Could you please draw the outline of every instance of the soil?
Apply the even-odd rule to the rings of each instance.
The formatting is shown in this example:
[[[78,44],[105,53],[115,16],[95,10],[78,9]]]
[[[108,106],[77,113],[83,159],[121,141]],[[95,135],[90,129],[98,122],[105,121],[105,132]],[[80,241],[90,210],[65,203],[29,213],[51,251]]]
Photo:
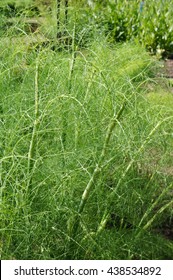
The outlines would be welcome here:
[[[165,75],[167,78],[171,78],[172,80],[173,76],[173,59],[166,59],[164,62]]]
[[[168,218],[165,222],[160,225],[161,226],[156,228],[155,227],[154,232],[159,234],[165,238],[172,241],[173,239],[173,220],[170,219],[169,221]]]

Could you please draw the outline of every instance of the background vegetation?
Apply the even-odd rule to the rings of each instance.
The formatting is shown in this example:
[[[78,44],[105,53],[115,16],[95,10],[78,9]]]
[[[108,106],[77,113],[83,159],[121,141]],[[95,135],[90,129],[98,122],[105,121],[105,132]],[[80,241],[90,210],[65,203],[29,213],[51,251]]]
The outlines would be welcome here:
[[[139,4],[135,1],[87,1],[68,1],[68,8],[62,0],[58,13],[56,1],[13,1],[13,3],[4,0],[1,4],[0,79],[0,181],[1,216],[0,245],[2,259],[172,259],[173,253],[172,231],[173,201],[172,195],[173,159],[173,133],[172,129],[173,109],[172,87],[162,74],[162,63],[154,56],[150,56],[145,47],[153,53],[163,49],[164,56],[172,51],[172,35],[170,31],[172,23],[168,1],[159,1],[156,10],[152,1],[139,12]],[[158,29],[152,27],[155,19]],[[158,11],[163,12],[163,21]],[[163,30],[168,36],[163,38]],[[163,29],[159,27],[162,23]]]
[[[92,1],[95,2],[100,2],[94,6],[95,19],[100,27],[103,26],[104,31],[108,37],[110,41],[115,42],[122,42],[132,40],[137,40],[151,52],[155,53],[161,49],[165,56],[169,55],[169,53],[173,52],[173,22],[172,15],[173,9],[168,0],[161,0],[156,2],[155,0],[148,1],[119,1],[121,0],[114,1],[108,0],[110,1],[105,1],[105,5],[104,9],[101,9],[102,1]],[[141,3],[143,2],[143,6]]]

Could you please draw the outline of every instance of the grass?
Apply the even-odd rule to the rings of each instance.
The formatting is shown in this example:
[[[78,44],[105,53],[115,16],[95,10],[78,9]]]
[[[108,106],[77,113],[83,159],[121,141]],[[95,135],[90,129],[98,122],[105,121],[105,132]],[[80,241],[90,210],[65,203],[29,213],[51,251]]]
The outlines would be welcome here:
[[[18,45],[18,40],[13,38],[13,44],[8,44],[9,37],[1,39],[0,44],[0,95],[0,158],[1,214],[0,246],[2,259],[172,259],[173,245],[171,238],[164,232],[164,228],[172,225],[172,151],[173,143],[172,128],[173,108],[171,103],[172,95],[169,90],[155,75],[158,63],[141,46],[131,43],[114,46],[110,46],[103,37],[96,38],[86,48],[76,49],[75,44],[70,50],[54,51],[48,46],[38,48],[26,43],[33,35],[26,35]]]

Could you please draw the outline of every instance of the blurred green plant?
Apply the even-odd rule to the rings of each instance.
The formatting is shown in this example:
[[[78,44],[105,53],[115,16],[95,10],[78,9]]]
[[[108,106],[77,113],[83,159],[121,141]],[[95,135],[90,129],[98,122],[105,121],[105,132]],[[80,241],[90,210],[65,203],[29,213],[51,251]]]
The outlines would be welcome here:
[[[109,0],[103,3],[98,1],[92,1],[93,5],[88,6],[92,9],[93,17],[99,29],[103,29],[110,42],[122,42],[132,40],[137,40],[141,42],[151,53],[156,53],[161,50],[163,56],[167,56],[173,52],[173,8],[169,0],[162,1],[162,0],[157,1],[157,6],[156,1],[152,0],[149,3],[145,1],[142,9],[140,9],[140,1],[119,1],[121,0],[113,1]]]

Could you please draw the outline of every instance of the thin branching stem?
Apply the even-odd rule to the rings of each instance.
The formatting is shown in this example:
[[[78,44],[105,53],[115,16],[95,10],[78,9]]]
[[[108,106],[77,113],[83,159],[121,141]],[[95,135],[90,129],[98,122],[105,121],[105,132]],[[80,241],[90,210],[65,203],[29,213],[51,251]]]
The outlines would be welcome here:
[[[138,227],[142,227],[141,226],[143,223],[148,217],[151,212],[158,204],[165,195],[166,193],[167,195],[168,191],[172,189],[173,184],[170,184],[169,186],[164,189],[163,190],[157,199],[152,204],[147,210],[143,216],[138,226]],[[169,206],[169,204],[173,203],[173,200],[172,200],[167,204],[165,205],[148,221],[146,223],[143,227],[144,231],[145,230],[149,227],[159,214],[161,214],[163,211],[164,210]]]
[[[74,25],[73,33],[72,46],[72,54],[70,62],[69,72],[68,79],[68,95],[72,94],[71,93],[72,87],[72,81],[73,75],[76,59],[75,41],[75,38],[76,26]],[[63,124],[62,141],[62,148],[65,153],[66,148],[67,134],[68,121],[67,119],[68,117],[66,111],[64,111],[63,118]],[[65,163],[64,164],[65,166]]]
[[[91,178],[90,179],[83,193],[79,207],[78,212],[80,214],[81,214],[86,203],[90,192],[93,185],[96,177],[99,172],[101,172],[102,168],[102,163],[106,154],[106,152],[111,136],[117,122],[120,118],[125,108],[125,103],[124,103],[118,113],[118,115],[113,118],[110,123],[108,127],[104,143],[102,151],[100,156],[99,161],[95,168]]]
[[[57,24],[57,38],[59,38],[59,34],[60,24],[60,12],[61,0],[57,0],[57,11],[56,15],[57,17],[56,16]]]
[[[150,141],[152,136],[156,131],[163,123],[164,122],[172,118],[173,118],[172,116],[169,117],[157,123],[155,127],[151,130],[149,134],[138,150],[135,157],[132,159],[131,160],[126,168],[118,182],[116,187],[115,188],[111,193],[109,197],[109,201],[110,203],[114,200],[115,194],[117,191],[119,187],[123,181],[126,175],[132,166],[135,161],[137,156],[139,156],[142,151],[143,151],[145,147],[149,142]],[[98,234],[105,228],[105,224],[106,225],[110,215],[108,209],[106,209],[97,230],[97,234]]]
[[[68,17],[68,2],[70,1],[66,0],[65,1],[65,15],[64,24],[67,29]]]
[[[32,175],[31,174],[33,170],[34,165],[34,161],[36,150],[35,151],[36,146],[38,125],[39,125],[39,95],[38,78],[38,70],[39,64],[38,60],[36,60],[35,77],[35,109],[33,127],[32,134],[29,148],[28,155],[28,171],[27,169],[28,177],[28,188],[31,183],[31,179]]]
[[[102,150],[100,156],[99,160],[95,167],[92,175],[82,195],[82,196],[77,213],[76,217],[75,215],[75,220],[70,230],[69,237],[70,235],[70,242],[69,251],[71,251],[73,244],[72,244],[77,232],[80,222],[80,218],[88,199],[89,195],[91,192],[93,188],[98,174],[102,171],[103,167],[102,163],[103,163],[109,143],[110,139],[117,122],[118,122],[125,108],[126,104],[125,102],[120,109],[117,115],[112,118],[108,127],[105,139]]]

